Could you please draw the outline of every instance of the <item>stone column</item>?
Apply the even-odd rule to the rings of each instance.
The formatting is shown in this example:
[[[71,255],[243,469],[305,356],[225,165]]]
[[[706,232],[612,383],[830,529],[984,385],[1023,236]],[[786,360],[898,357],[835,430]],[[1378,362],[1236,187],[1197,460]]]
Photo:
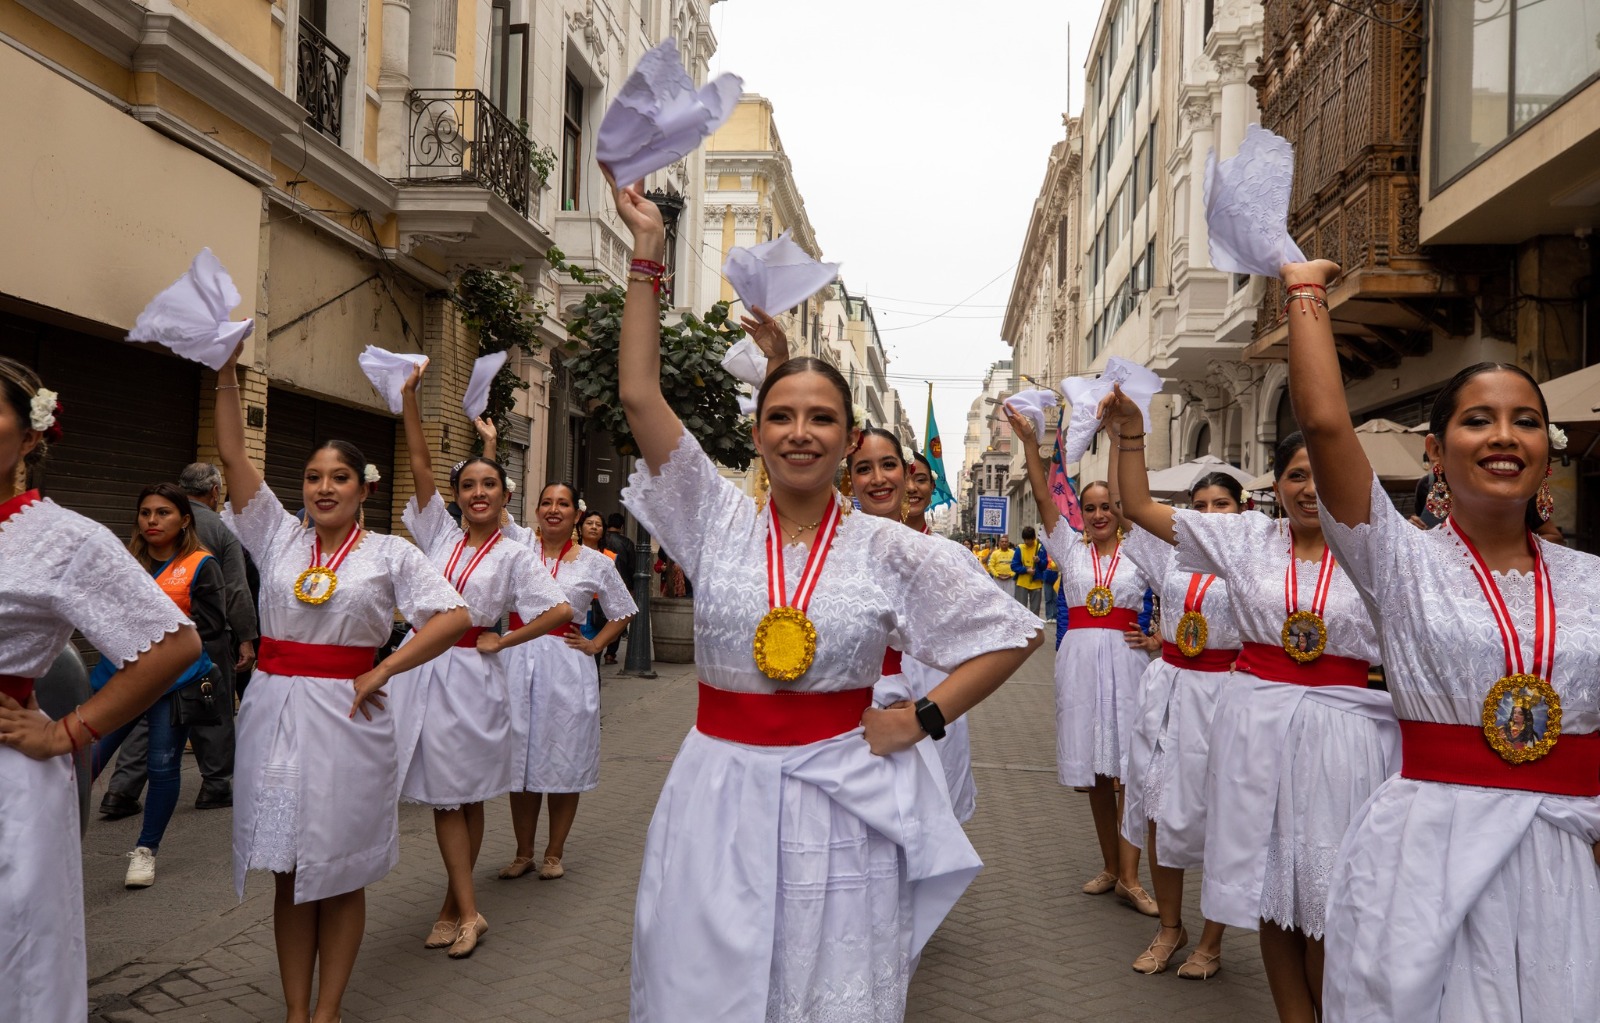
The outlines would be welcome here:
[[[1189,267],[1210,267],[1205,218],[1204,195],[1204,177],[1207,156],[1214,143],[1213,105],[1208,93],[1195,89],[1182,100],[1180,110],[1190,134],[1190,150],[1188,224],[1185,236],[1189,249]]]
[[[409,113],[407,94],[411,86],[410,74],[411,0],[383,0],[380,25],[380,63],[377,89],[380,100],[378,136],[378,156],[379,172],[384,176],[392,179],[408,177]]]
[[[1221,82],[1220,127],[1216,143],[1219,159],[1227,159],[1236,153],[1254,109],[1254,94],[1248,85],[1242,48],[1219,49],[1213,58]]]

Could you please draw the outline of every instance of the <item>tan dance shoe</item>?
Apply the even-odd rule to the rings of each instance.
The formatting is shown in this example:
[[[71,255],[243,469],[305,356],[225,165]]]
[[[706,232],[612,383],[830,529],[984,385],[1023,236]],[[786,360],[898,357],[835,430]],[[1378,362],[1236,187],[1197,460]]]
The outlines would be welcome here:
[[[471,955],[481,939],[487,932],[488,926],[484,917],[479,913],[472,923],[462,922],[458,936],[447,952],[448,956],[453,959],[462,959]]]
[[[1123,901],[1142,914],[1151,917],[1159,917],[1159,911],[1156,901],[1139,885],[1127,886],[1118,880],[1115,885],[1116,894]]]
[[[430,949],[446,948],[452,945],[457,939],[459,928],[457,922],[441,920],[436,922],[424,943],[424,947]]]
[[[1134,971],[1148,976],[1166,971],[1170,959],[1175,952],[1188,944],[1188,936],[1186,930],[1180,924],[1176,938],[1172,941],[1162,941],[1159,934],[1142,954],[1136,958],[1132,965]]]
[[[534,862],[533,857],[525,857],[517,856],[506,867],[502,868],[498,875],[499,879],[517,879],[528,873]]]
[[[1221,971],[1221,953],[1206,953],[1196,949],[1176,971],[1177,976],[1182,979],[1195,980],[1207,980]]]
[[[547,856],[538,872],[539,879],[544,880],[558,879],[564,876],[564,869],[559,857]]]
[[[1083,894],[1094,895],[1099,895],[1111,892],[1118,882],[1114,873],[1103,871],[1082,886]]]

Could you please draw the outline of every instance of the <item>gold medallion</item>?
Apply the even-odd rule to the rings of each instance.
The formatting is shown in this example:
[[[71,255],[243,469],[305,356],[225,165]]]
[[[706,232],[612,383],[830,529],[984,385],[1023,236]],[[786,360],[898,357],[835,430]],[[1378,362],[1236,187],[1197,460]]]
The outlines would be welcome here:
[[[1281,640],[1284,651],[1297,663],[1304,664],[1312,662],[1323,654],[1327,643],[1327,628],[1322,616],[1310,611],[1297,610],[1287,616],[1281,631]]]
[[[1109,587],[1102,585],[1096,585],[1089,590],[1086,599],[1085,604],[1089,614],[1094,617],[1104,617],[1109,615],[1114,606],[1114,594]]]
[[[768,611],[758,625],[753,639],[752,650],[755,662],[764,675],[776,681],[791,682],[797,679],[809,669],[815,656],[817,633],[813,624],[804,613],[793,607],[776,607]]]
[[[1196,657],[1206,649],[1208,637],[1208,623],[1203,614],[1198,611],[1186,611],[1178,621],[1175,632],[1176,640],[1175,644],[1182,655],[1186,657]]]
[[[1511,764],[1528,763],[1542,758],[1552,750],[1560,735],[1562,714],[1560,697],[1548,682],[1532,674],[1520,673],[1501,677],[1485,697],[1482,710],[1483,730],[1488,743],[1503,760]]]
[[[297,599],[305,604],[318,605],[324,603],[330,599],[338,583],[336,574],[328,567],[315,565],[306,569],[297,577],[293,589]]]

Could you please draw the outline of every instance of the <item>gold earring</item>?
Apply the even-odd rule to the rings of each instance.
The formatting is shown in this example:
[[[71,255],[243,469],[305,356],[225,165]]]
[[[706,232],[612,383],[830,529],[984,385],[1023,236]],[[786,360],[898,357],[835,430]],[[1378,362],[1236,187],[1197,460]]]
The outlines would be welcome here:
[[[848,499],[853,497],[853,486],[850,472],[847,469],[844,473],[838,489],[843,496]]]
[[[24,459],[19,458],[13,477],[13,483],[15,494],[20,495],[28,490],[28,469]]]
[[[910,497],[908,491],[903,491],[900,506],[900,512],[899,519],[903,525],[908,518],[910,509]]]
[[[764,509],[767,502],[770,489],[770,481],[765,464],[764,458],[757,456],[757,467],[755,483],[755,501],[758,511]]]

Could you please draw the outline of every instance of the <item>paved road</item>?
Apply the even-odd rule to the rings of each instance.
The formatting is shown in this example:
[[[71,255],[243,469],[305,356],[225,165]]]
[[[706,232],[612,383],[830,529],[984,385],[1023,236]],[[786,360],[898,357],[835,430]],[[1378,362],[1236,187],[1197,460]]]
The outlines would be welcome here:
[[[601,788],[583,798],[561,881],[497,881],[493,875],[512,853],[505,801],[489,807],[479,900],[492,928],[472,959],[457,962],[420,946],[442,895],[442,874],[426,809],[401,807],[402,864],[369,892],[367,937],[344,1008],[348,1023],[626,1021],[632,910],[645,826],[676,747],[693,719],[692,671],[662,664],[654,681],[605,673]],[[1099,866],[1086,798],[1055,783],[1050,652],[1047,648],[973,715],[972,733],[980,801],[969,831],[987,866],[930,944],[911,987],[909,1021],[1227,1021],[1273,1019],[1253,933],[1228,936],[1223,974],[1204,983],[1135,975],[1128,966],[1154,933],[1152,922],[1106,897],[1088,898],[1077,889]],[[271,934],[271,883],[264,875],[251,875],[242,903],[232,893],[228,811],[197,812],[190,806],[198,781],[186,764],[184,799],[163,845],[156,887],[132,893],[121,888],[126,853],[137,837],[138,819],[93,822],[84,846],[92,1023],[278,1023],[283,1016]],[[1185,915],[1198,928],[1198,878]]]

